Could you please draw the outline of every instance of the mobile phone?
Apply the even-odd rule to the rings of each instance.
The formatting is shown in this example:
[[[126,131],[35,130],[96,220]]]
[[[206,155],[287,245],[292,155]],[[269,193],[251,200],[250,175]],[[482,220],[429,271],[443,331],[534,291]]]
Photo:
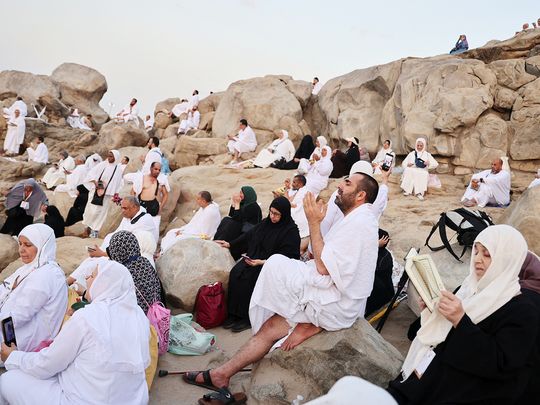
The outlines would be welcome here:
[[[89,252],[94,252],[96,249],[90,246],[86,246],[86,250]]]
[[[250,257],[245,254],[242,254],[241,257],[245,260],[252,260]]]
[[[392,154],[386,153],[384,161],[381,167],[382,170],[387,171],[392,167],[392,165],[394,157]]]
[[[11,316],[7,318],[6,318],[1,321],[2,325],[2,331],[4,343],[8,346],[9,346],[13,343],[17,346],[14,327],[13,321]]]

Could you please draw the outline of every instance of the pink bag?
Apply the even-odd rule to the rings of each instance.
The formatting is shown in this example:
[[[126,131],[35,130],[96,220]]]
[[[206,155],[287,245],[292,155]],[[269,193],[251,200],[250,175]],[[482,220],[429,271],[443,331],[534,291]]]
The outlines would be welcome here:
[[[170,319],[171,311],[165,307],[161,302],[156,302],[149,307],[147,314],[150,323],[155,329],[157,333],[158,337],[158,352],[160,355],[166,353],[168,349],[169,343]]]

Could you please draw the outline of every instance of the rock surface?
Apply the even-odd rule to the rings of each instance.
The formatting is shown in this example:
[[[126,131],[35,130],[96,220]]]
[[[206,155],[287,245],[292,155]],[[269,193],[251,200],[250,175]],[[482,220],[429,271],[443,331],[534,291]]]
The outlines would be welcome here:
[[[257,364],[253,372],[250,390],[250,403],[261,404],[278,404],[291,403],[298,395],[302,395],[306,401],[326,393],[339,378],[348,375],[358,376],[382,387],[386,387],[387,383],[398,375],[403,359],[400,353],[380,336],[365,320],[360,319],[349,329],[333,332],[323,332],[309,339],[290,352],[279,350],[274,351]]]
[[[19,257],[18,244],[16,240],[12,237],[4,234],[0,234],[0,247],[1,245],[0,254],[0,272]],[[3,272],[1,275],[0,276],[3,276]]]
[[[226,249],[220,247],[212,241],[207,241],[193,238],[179,241],[163,254],[156,263],[157,269],[170,303],[179,308],[192,312],[197,292],[201,286],[219,281],[223,283],[225,291],[227,289],[229,273],[234,264],[234,260]]]
[[[99,143],[101,150],[105,151],[113,149],[117,149],[128,146],[144,146],[148,141],[149,135],[142,129],[131,122],[127,123],[118,123],[111,121],[102,126],[99,135]]]

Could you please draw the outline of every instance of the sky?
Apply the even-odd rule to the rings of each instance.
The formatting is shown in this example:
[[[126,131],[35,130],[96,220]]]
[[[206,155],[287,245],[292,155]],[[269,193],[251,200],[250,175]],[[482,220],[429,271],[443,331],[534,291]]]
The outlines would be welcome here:
[[[105,75],[109,88],[101,102],[102,107],[115,113],[134,97],[139,98],[140,114],[152,113],[156,103],[170,97],[186,98],[197,88],[202,99],[212,91],[223,91],[234,81],[270,74],[288,74],[296,79],[309,80],[318,75],[322,82],[357,69],[385,63],[407,56],[423,57],[446,53],[452,48],[460,33],[466,34],[471,48],[481,46],[490,40],[510,38],[526,21],[530,23],[540,17],[539,0],[446,2],[434,0],[391,0],[370,2],[357,0],[194,0],[91,0],[27,0],[19,2],[0,0],[1,27],[0,32],[10,46],[4,46],[0,58],[0,70],[17,70],[49,75],[56,67],[65,62],[77,63],[92,67]]]

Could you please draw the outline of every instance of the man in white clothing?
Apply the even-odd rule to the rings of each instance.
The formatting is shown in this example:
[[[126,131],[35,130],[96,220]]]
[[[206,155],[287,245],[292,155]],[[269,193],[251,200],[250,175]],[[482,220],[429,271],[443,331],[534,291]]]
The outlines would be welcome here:
[[[377,182],[371,177],[364,174],[354,174],[340,182],[337,202],[345,217],[334,225],[324,239],[319,228],[324,215],[311,193],[307,194],[303,204],[308,221],[313,248],[314,260],[305,263],[278,255],[271,256],[263,266],[250,303],[249,315],[254,335],[230,360],[207,374],[214,387],[227,387],[231,377],[247,365],[252,364],[264,357],[272,347],[281,344],[281,349],[288,351],[322,330],[334,331],[351,327],[358,318],[363,317],[366,302],[373,285],[378,249],[378,222],[369,206],[374,202],[378,191]],[[191,372],[184,375],[185,380],[198,384],[204,381],[202,372]]]
[[[292,182],[292,188],[288,190],[286,197],[288,198],[291,204],[291,216],[298,227],[301,239],[300,251],[302,255],[307,249],[309,242],[309,228],[305,212],[304,213],[303,201],[308,191],[306,185],[307,181],[304,175],[294,175]]]
[[[54,164],[53,167],[50,167],[42,178],[42,182],[45,184],[48,189],[52,189],[60,184],[65,182],[67,173],[68,174],[75,169],[75,162],[73,158],[68,155],[67,151],[61,151],[60,154],[62,158],[59,162]]]
[[[318,95],[322,87],[322,85],[319,80],[318,77],[314,77],[313,81],[312,82],[312,95]]]
[[[162,153],[159,147],[160,141],[158,137],[154,136],[150,137],[146,145],[149,150],[145,155],[140,157],[141,161],[143,162],[143,166],[141,170],[144,175],[149,174],[151,165],[155,162],[160,164],[162,160]]]
[[[15,110],[19,110],[20,114],[23,118],[27,116],[27,106],[25,102],[23,101],[22,97],[17,97],[16,101],[8,108],[4,108],[3,111],[4,119],[5,117],[7,121],[15,116]]]
[[[28,156],[28,161],[32,161],[37,163],[46,164],[48,163],[48,149],[44,143],[44,136],[39,136],[35,138],[35,146],[33,142],[29,148],[27,148]]]
[[[190,110],[194,107],[198,107],[199,103],[199,94],[198,90],[195,89],[192,94],[192,95],[188,104],[188,111]]]
[[[138,123],[138,112],[137,99],[133,98],[128,106],[127,106],[116,115],[116,120],[119,122],[124,122],[126,123],[130,121],[134,121],[137,125]]]
[[[182,120],[179,126],[178,130],[178,134],[184,134],[190,129],[197,129],[199,125],[200,121],[200,113],[197,106],[193,106],[189,112],[186,119]]]
[[[227,145],[229,153],[233,155],[233,161],[230,163],[235,163],[239,160],[242,153],[254,151],[257,147],[257,140],[254,131],[250,128],[246,119],[240,119],[239,131],[237,135],[228,135],[229,141]]]
[[[11,155],[18,155],[19,153],[20,145],[24,142],[25,130],[25,122],[24,117],[21,113],[19,109],[15,109],[12,116],[9,119],[7,123],[8,127],[6,137],[4,141],[4,150],[6,154]]]
[[[200,191],[197,196],[196,201],[199,207],[200,207],[189,223],[181,227],[170,230],[161,241],[161,251],[163,253],[175,244],[179,240],[189,238],[194,238],[213,239],[216,231],[221,221],[221,215],[219,209],[219,205],[212,201],[212,195],[207,191]]]
[[[173,118],[173,119],[178,117],[182,114],[187,112],[189,108],[189,103],[187,99],[182,99],[180,103],[174,106],[169,114],[169,117]]]
[[[65,172],[66,174],[65,184],[60,184],[55,188],[54,193],[66,192],[73,198],[77,197],[78,193],[77,188],[79,185],[83,184],[86,176],[88,172],[88,170],[85,164],[85,157],[82,155],[80,155],[75,158],[74,162],[75,166],[72,170]]]
[[[498,158],[492,161],[490,169],[483,171],[472,176],[471,182],[461,200],[464,206],[469,207],[477,206],[482,207],[489,205],[504,207],[510,203],[510,198],[511,178],[508,172],[502,169],[503,163],[502,159]]]
[[[144,126],[146,131],[148,132],[152,130],[154,125],[154,118],[150,115],[146,115],[144,122]]]

